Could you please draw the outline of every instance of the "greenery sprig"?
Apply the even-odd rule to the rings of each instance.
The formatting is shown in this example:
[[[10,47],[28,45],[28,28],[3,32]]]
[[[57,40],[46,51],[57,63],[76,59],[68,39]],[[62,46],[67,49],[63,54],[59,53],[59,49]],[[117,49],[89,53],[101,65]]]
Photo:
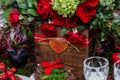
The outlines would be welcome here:
[[[42,74],[42,79],[45,80],[66,80],[67,75],[67,71],[66,73],[63,69],[54,69],[51,75],[50,76],[46,76],[44,72],[46,71],[43,69]]]

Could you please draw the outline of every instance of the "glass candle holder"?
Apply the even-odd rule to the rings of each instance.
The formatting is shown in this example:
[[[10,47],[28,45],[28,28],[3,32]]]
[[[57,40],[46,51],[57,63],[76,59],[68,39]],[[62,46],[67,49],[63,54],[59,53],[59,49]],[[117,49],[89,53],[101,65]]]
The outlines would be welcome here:
[[[116,62],[114,64],[114,80],[120,80],[120,60]]]
[[[90,57],[85,59],[84,62],[84,74],[85,80],[107,80],[107,78],[109,70],[109,65],[108,67],[109,63],[108,60],[106,58],[94,56],[95,57]]]

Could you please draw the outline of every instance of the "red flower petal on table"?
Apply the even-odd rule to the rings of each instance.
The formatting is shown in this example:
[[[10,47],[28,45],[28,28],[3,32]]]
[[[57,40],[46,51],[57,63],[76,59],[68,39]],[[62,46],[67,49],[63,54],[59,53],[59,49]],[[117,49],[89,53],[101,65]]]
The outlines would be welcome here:
[[[85,5],[92,8],[97,7],[99,4],[99,0],[86,0]]]
[[[41,32],[48,37],[55,37],[57,35],[57,31],[55,25],[54,24],[46,23],[44,24],[42,24],[41,28]]]
[[[54,12],[52,19],[53,20],[53,24],[54,24],[61,27],[63,26],[65,19],[62,15],[60,15],[56,12]]]
[[[37,11],[40,16],[44,19],[48,19],[48,18],[52,17],[53,13],[51,3],[52,0],[40,0],[38,4],[38,6]]]
[[[65,20],[64,26],[67,28],[70,28],[78,26],[77,25],[77,19],[74,15],[74,17],[70,18],[67,17]]]
[[[9,15],[9,19],[12,26],[17,26],[19,23],[20,22],[19,17],[20,13],[18,11],[14,10],[12,10],[12,11]]]
[[[50,67],[45,70],[45,74],[48,76],[50,76],[51,72],[52,74],[53,68],[54,67]]]
[[[5,71],[6,69],[6,67],[4,63],[2,62],[0,62],[0,71]]]
[[[77,15],[79,19],[82,19],[80,20],[84,23],[86,23],[90,22],[91,18],[92,20],[96,14],[96,9],[94,8],[90,8],[85,5],[85,3],[81,3],[83,4],[80,4],[76,13],[76,15]]]

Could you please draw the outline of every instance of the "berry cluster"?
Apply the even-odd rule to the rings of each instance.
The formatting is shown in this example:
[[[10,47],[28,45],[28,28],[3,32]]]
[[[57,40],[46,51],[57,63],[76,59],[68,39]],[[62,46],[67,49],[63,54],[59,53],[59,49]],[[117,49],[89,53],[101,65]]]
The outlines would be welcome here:
[[[16,70],[16,68],[12,67],[8,69],[5,64],[6,63],[0,62],[0,80],[22,80],[22,79],[17,78],[15,74]]]

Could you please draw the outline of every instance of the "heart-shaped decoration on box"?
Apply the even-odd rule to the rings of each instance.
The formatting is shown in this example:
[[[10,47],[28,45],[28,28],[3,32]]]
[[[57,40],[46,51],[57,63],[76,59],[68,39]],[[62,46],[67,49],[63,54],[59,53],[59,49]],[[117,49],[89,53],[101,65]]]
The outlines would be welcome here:
[[[57,39],[51,39],[49,42],[50,47],[58,54],[60,54],[66,50],[68,46],[68,43],[64,40],[66,39],[59,38],[55,38]]]

